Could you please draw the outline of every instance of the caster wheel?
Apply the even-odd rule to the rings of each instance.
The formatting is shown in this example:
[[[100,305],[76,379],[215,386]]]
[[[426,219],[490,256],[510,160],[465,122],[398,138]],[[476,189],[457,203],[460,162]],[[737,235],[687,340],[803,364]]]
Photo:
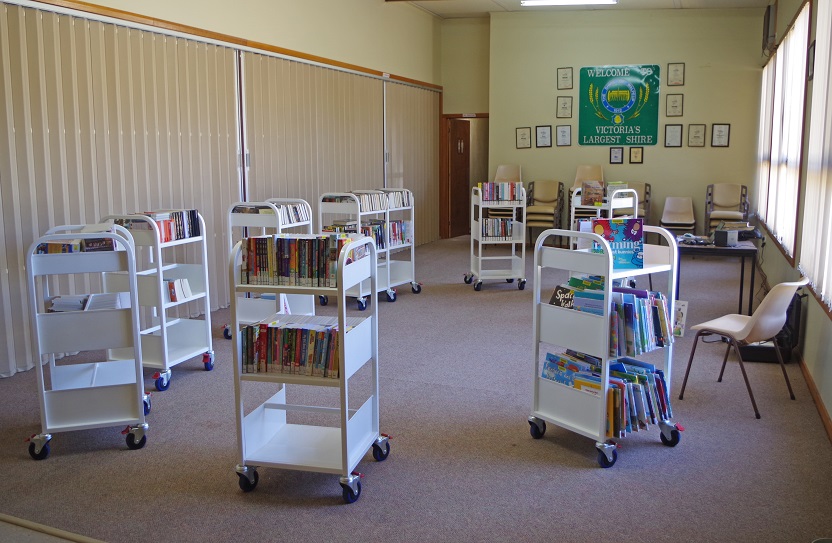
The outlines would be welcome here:
[[[421,293],[422,289],[421,285],[417,283],[414,283],[412,286],[412,291],[414,294],[418,294]]]
[[[223,337],[227,340],[231,340],[232,336],[230,328],[226,325],[223,329]]]
[[[367,302],[368,301],[359,299],[358,301],[357,299],[357,304],[358,310],[363,311],[367,309]]]
[[[545,422],[541,422],[541,424],[539,427],[535,422],[529,421],[531,438],[532,437],[535,439],[540,439],[544,436],[546,429]]]
[[[239,483],[240,488],[244,492],[250,492],[254,490],[258,484],[259,478],[258,472],[255,469],[253,472],[253,482],[245,475],[238,473]]]
[[[514,281],[514,279],[512,278],[508,278],[504,281],[506,281],[506,283],[513,283]]]
[[[671,438],[667,439],[664,434],[665,433],[660,433],[661,442],[665,445],[669,447],[674,447],[680,443],[681,437],[681,433],[675,429],[671,431]]]
[[[473,281],[473,275],[468,275],[467,273],[464,277],[464,280],[465,284],[471,284]]]
[[[203,362],[205,371],[212,371],[214,368],[214,360],[213,353],[205,353],[203,356]]]
[[[326,306],[328,303],[328,296],[324,295],[320,295],[322,296],[319,296],[319,302],[321,306]]]
[[[397,298],[397,295],[396,291],[392,291],[392,294],[389,290],[386,294],[388,302],[395,302]]]
[[[476,291],[481,291],[482,287],[482,281],[479,281],[475,284],[474,289]]]
[[[347,485],[342,485],[342,495],[345,503],[350,504],[356,502],[360,496],[361,492],[361,485],[360,480],[357,485],[357,492],[353,492],[351,488]]]
[[[143,400],[143,411],[145,416],[149,415],[152,408],[151,401],[149,398]]]
[[[522,279],[518,281],[518,289],[520,290],[524,290],[526,282],[526,280],[524,279]]]
[[[165,391],[169,388],[170,384],[170,379],[166,380],[164,376],[159,376],[155,381],[155,386],[158,391]]]
[[[126,439],[126,444],[130,450],[136,450],[140,449],[144,447],[147,441],[147,436],[143,435],[140,440],[136,441],[136,436],[132,433],[128,433]]]
[[[386,442],[384,448],[376,444],[373,444],[372,449],[372,453],[375,460],[379,462],[386,460],[389,454],[390,450],[390,446],[389,442]]]
[[[598,450],[598,455],[597,459],[599,464],[602,468],[609,468],[613,466],[617,460],[617,451],[613,449],[612,457],[612,461],[609,461],[606,455],[602,452]]]
[[[35,443],[30,443],[28,450],[31,457],[35,460],[41,460],[45,459],[49,456],[50,452],[50,447],[48,443],[44,444],[44,445],[38,453],[35,453]]]

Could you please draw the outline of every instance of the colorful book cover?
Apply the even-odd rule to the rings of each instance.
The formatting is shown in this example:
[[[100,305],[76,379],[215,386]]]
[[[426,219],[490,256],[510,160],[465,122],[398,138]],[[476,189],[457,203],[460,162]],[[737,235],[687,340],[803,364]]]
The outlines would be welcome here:
[[[643,219],[637,218],[625,218],[603,219],[592,219],[592,232],[604,238],[609,244],[612,252],[613,264],[613,269],[640,269],[644,268],[643,257]]]
[[[675,305],[675,312],[673,328],[673,336],[678,337],[684,337],[688,302],[686,301],[676,300]]]
[[[603,204],[604,192],[604,181],[589,180],[582,182],[581,190],[581,205],[586,206],[600,206]]]
[[[575,292],[571,287],[559,285],[555,288],[549,303],[556,306],[571,309],[573,308],[573,301]]]

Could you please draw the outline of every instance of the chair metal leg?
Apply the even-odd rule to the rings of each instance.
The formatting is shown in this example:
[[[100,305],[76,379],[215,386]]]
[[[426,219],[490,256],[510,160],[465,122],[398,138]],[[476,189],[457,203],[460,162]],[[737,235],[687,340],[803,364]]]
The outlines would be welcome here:
[[[776,336],[772,340],[777,356],[779,362],[789,391],[790,397],[793,400],[795,400],[795,396],[793,392],[787,372],[784,363],[778,342]]]
[[[728,356],[731,349],[731,345],[730,343],[726,346],[726,350],[721,369],[717,382],[722,382],[722,380],[727,361]]]
[[[733,337],[729,337],[730,341],[733,346],[739,362],[740,367],[755,413],[756,418],[760,419],[761,417],[749,382],[747,376],[737,342]]]
[[[681,387],[678,399],[682,401],[692,363],[694,356],[700,337],[706,331],[700,330],[695,336],[689,359],[682,386]]]

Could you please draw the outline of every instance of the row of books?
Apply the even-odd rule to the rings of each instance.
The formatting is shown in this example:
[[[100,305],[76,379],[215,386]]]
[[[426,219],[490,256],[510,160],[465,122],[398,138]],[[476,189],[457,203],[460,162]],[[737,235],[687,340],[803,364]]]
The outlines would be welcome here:
[[[368,237],[373,238],[378,249],[382,250],[386,248],[385,233],[385,221],[382,219],[372,219],[366,224],[361,225],[360,229],[360,233]]]
[[[164,243],[188,238],[201,236],[198,210],[192,209],[190,210],[165,210],[142,212],[136,214],[146,216],[154,221],[159,231],[160,241]],[[128,229],[145,230],[153,229],[148,222],[142,219],[120,218],[113,222]]]
[[[477,184],[480,189],[482,201],[520,202],[520,189],[522,186],[522,182],[486,182]]]
[[[193,295],[188,278],[178,278],[176,279],[163,279],[169,302],[174,302],[183,301],[189,298],[193,297]]]
[[[337,282],[337,263],[341,250],[351,239],[347,234],[339,233],[317,235],[311,234],[280,234],[243,238],[242,245],[241,284],[322,287],[335,287]],[[347,258],[354,261],[366,256],[366,245],[360,245]]]
[[[277,373],[318,377],[339,378],[340,374],[339,351],[341,347],[339,337],[337,324],[294,323],[281,324],[273,322],[256,324],[245,326],[241,331],[241,371],[245,374]]]
[[[404,208],[411,207],[413,204],[411,197],[412,193],[406,190],[384,189],[384,190],[388,197],[389,201],[389,208]]]
[[[363,225],[359,228],[357,219],[337,219],[332,221],[332,224],[324,226],[321,231],[325,232],[348,233],[361,233],[367,236],[374,238],[378,249],[387,249],[388,243],[383,236],[385,224],[389,225],[389,247],[395,247],[399,245],[412,243],[413,237],[412,221],[398,219],[392,220],[387,223],[382,219],[375,219],[368,221],[367,225]]]
[[[674,339],[672,321],[668,311],[669,303],[665,295],[659,292],[619,287],[614,287],[611,294],[610,327],[610,356],[635,356],[671,345]]]
[[[110,251],[115,250],[115,244],[113,238],[81,238],[77,239],[54,241],[49,241],[39,244],[36,248],[36,254],[58,254],[87,252]]]
[[[381,211],[388,210],[389,202],[387,193],[379,190],[353,190],[355,191],[350,191],[358,197],[360,208],[362,212]]]
[[[510,218],[483,218],[481,221],[481,235],[483,240],[488,241],[505,241],[513,239],[513,232],[514,220]]]

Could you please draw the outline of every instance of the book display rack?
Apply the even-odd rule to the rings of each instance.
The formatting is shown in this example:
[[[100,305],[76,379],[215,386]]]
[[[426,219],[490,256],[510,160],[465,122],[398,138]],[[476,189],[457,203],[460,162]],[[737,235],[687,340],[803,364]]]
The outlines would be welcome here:
[[[575,231],[580,230],[579,221],[583,219],[600,218],[611,218],[616,215],[616,210],[623,209],[638,210],[638,193],[633,189],[614,189],[614,185],[609,185],[611,192],[610,197],[604,197],[604,186],[600,187],[600,195],[596,198],[588,198],[582,193],[584,189],[576,189],[572,195],[570,205],[570,228]],[[571,240],[574,248],[575,240]]]
[[[478,187],[472,187],[471,210],[470,272],[464,275],[464,283],[469,284],[474,283],[474,291],[481,291],[483,279],[503,279],[511,284],[516,278],[519,291],[525,289],[525,223],[526,193],[521,183],[509,182],[487,182]],[[483,254],[487,248],[498,254]]]
[[[142,349],[139,332],[138,300],[133,240],[128,231],[116,226],[105,229],[100,225],[69,225],[54,228],[31,245],[26,256],[34,350],[38,360],[45,360],[46,364],[36,363],[42,431],[27,440],[30,456],[37,461],[49,456],[52,433],[127,425],[126,442],[129,449],[140,449],[146,444],[148,427],[144,416],[150,412],[150,397],[143,392]],[[51,305],[61,289],[73,284],[100,285],[102,273],[120,273],[124,275],[123,290],[84,294],[73,310],[61,311]],[[130,352],[131,358],[78,363],[61,363],[64,354],[117,348]],[[46,246],[73,246],[77,242],[88,249],[76,252],[52,253],[41,251]],[[124,297],[128,303],[118,303]]]
[[[239,463],[236,467],[240,488],[246,492],[254,490],[259,478],[257,470],[260,466],[338,474],[344,502],[353,503],[361,494],[360,476],[353,471],[371,447],[376,461],[386,460],[390,450],[388,437],[379,432],[379,407],[377,269],[375,243],[371,237],[353,239],[335,234],[309,236],[276,235],[236,243],[229,260],[235,399]],[[256,324],[247,325],[239,321],[237,307],[241,293],[297,294],[334,297],[340,300],[337,318],[330,317],[277,314]],[[287,402],[288,386],[330,387],[338,390],[337,407],[296,405]],[[348,290],[366,280],[370,282],[371,310],[366,317],[348,318],[343,300]],[[348,394],[350,377],[370,364],[370,392],[357,409],[350,405],[356,396]],[[245,400],[254,383],[267,383],[277,387],[274,396],[247,412]],[[304,412],[338,424],[332,427],[288,422],[286,415],[292,412]],[[289,261],[293,255],[305,254],[306,258],[294,257],[300,262],[294,272],[276,263]],[[253,264],[257,247],[265,257],[259,269]],[[268,272],[270,256],[278,274]],[[300,249],[304,243],[310,250]]]
[[[205,370],[210,372],[214,368],[209,297],[209,285],[204,220],[196,210],[166,210],[122,215],[110,215],[102,218],[101,223],[121,225],[131,231],[136,247],[136,272],[139,296],[143,360],[144,367],[160,370],[153,375],[157,390],[162,391],[169,389],[173,366],[201,355]],[[192,295],[171,300],[168,282],[177,279],[186,279]],[[125,274],[109,273],[104,276],[107,290],[120,290],[126,278]],[[188,304],[198,304],[202,318],[189,318]],[[113,349],[108,356],[119,359],[126,354]]]
[[[646,428],[649,422],[658,426],[662,443],[671,447],[679,443],[682,427],[671,422],[670,392],[672,357],[672,331],[662,330],[660,313],[646,305],[643,327],[619,328],[614,302],[616,298],[614,283],[639,275],[663,273],[668,277],[668,289],[652,297],[664,312],[664,318],[674,314],[677,250],[674,236],[662,228],[644,226],[644,233],[657,234],[665,245],[644,244],[643,267],[638,269],[615,269],[610,245],[601,235],[552,229],[544,231],[536,241],[534,257],[534,397],[529,423],[532,438],[543,438],[548,422],[593,439],[598,452],[598,463],[603,467],[611,467],[617,460],[616,442],[624,433]],[[567,271],[570,277],[589,277],[598,283],[594,296],[582,302],[590,307],[597,302],[597,311],[577,310],[566,292],[541,292],[541,280],[549,270]],[[572,236],[602,250],[559,248],[545,245],[547,239],[554,236]],[[636,355],[662,345],[664,350],[664,362],[654,366],[635,359],[622,357],[620,353]],[[630,351],[629,337],[643,332],[644,340]],[[627,341],[614,341],[619,329],[623,329]],[[574,362],[569,361],[569,354],[579,360]],[[629,386],[625,383],[637,383],[638,387]]]

